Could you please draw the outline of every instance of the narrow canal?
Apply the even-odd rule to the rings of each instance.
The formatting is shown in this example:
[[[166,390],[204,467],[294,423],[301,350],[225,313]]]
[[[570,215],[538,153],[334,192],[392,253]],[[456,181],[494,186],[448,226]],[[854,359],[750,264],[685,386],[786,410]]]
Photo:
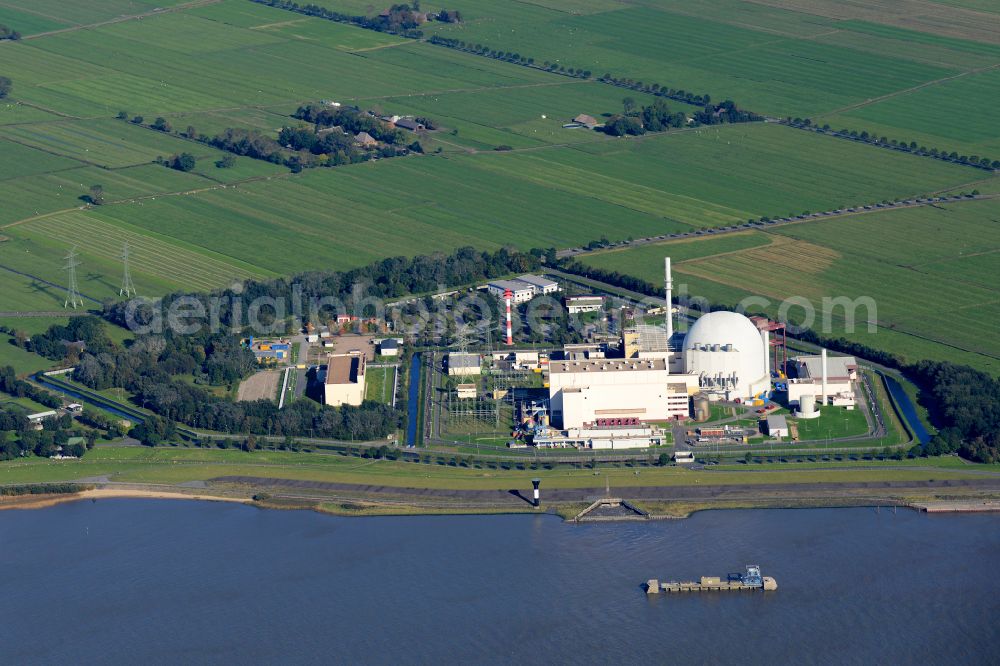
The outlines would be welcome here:
[[[419,397],[421,374],[422,354],[419,352],[415,352],[412,358],[409,377],[409,385],[407,405],[408,415],[408,421],[406,439],[407,446],[415,446],[417,443],[417,434],[419,419]]]
[[[898,406],[902,414],[914,436],[923,447],[930,441],[930,436],[923,424],[919,418],[915,407],[910,397],[895,378],[887,374],[888,375],[884,375],[890,394]]]

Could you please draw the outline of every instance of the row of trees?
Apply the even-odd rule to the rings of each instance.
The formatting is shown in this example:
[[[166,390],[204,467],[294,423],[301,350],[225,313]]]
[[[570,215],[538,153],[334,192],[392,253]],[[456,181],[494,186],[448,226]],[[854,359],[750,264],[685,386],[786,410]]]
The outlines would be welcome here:
[[[517,52],[506,51],[494,49],[480,43],[466,42],[462,40],[433,35],[427,41],[432,44],[502,61],[543,70],[577,78],[589,79],[593,73],[589,70],[567,67],[556,62],[545,61],[537,65],[534,58],[523,55]]]
[[[0,76],[0,99],[6,98],[10,93],[13,87],[12,82],[10,78],[4,76]]]
[[[994,160],[988,157],[976,155],[965,155],[945,149],[929,148],[914,141],[909,141],[893,139],[863,130],[859,131],[846,129],[834,130],[828,123],[821,126],[815,125],[810,118],[783,118],[784,123],[790,126],[832,136],[910,153],[921,156],[934,158],[949,162],[970,166],[991,171],[1000,169],[1000,160]]]
[[[20,40],[22,36],[20,32],[4,24],[0,24],[0,40]]]
[[[417,39],[423,37],[423,32],[417,28],[424,22],[435,19],[447,22],[460,22],[461,14],[454,10],[441,10],[438,14],[430,13],[426,14],[419,11],[419,2],[414,2],[412,6],[405,4],[394,4],[385,12],[373,17],[345,14],[318,5],[310,4],[301,5],[287,0],[252,0],[257,3],[305,15],[343,23],[349,23],[367,29],[395,34],[405,37]]]
[[[599,82],[627,88],[652,95],[676,100],[705,108],[693,113],[693,119],[700,124],[713,124],[759,121],[765,119],[760,115],[740,108],[730,99],[713,107],[709,94],[698,94],[653,83],[648,84],[628,78],[620,78],[607,73],[597,78]],[[486,45],[435,35],[427,39],[429,43],[478,55],[577,78],[589,79],[593,75],[590,70],[565,66],[556,62],[545,61],[537,65],[535,59],[518,53],[494,49]],[[674,120],[659,119],[658,123],[650,118],[650,124],[641,123],[637,117],[627,111],[624,115],[615,117],[605,125],[605,131],[617,136],[643,133],[643,127],[648,131],[661,131],[669,126],[677,126]],[[650,110],[650,116],[659,115],[658,110]]]
[[[898,369],[915,382],[921,390],[921,402],[927,405],[938,432],[922,452],[926,455],[938,455],[956,452],[971,460],[987,463],[1000,462],[1000,380],[971,367],[944,362],[921,361],[913,364],[895,354],[842,338],[824,338],[811,329],[794,335],[798,339],[837,351],[857,356],[887,367]],[[562,260],[559,265],[562,270],[651,296],[662,296],[662,287],[632,276],[596,268],[571,260]]]

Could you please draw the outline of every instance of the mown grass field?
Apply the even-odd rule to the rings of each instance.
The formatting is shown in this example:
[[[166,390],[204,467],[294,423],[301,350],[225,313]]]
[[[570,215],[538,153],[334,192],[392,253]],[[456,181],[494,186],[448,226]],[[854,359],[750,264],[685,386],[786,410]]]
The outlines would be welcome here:
[[[18,375],[26,375],[42,370],[46,370],[53,366],[52,362],[42,357],[19,348],[12,344],[13,337],[5,334],[0,334],[0,367],[11,366]],[[0,393],[0,402],[9,396]]]
[[[436,251],[468,244],[491,249],[508,243],[520,247],[566,247],[608,235],[640,237],[740,222],[753,218],[829,209],[945,189],[968,177],[963,168],[846,142],[838,142],[771,124],[701,130],[519,152],[415,157],[244,183],[236,188],[216,188],[191,182],[191,194],[130,199],[86,211],[65,212],[8,227],[8,249],[16,268],[63,285],[58,263],[68,238],[75,238],[87,266],[109,288],[117,290],[120,269],[114,263],[126,238],[136,250],[133,266],[140,290],[154,295],[173,288],[212,289],[242,277],[286,274],[311,269],[349,268],[395,254]],[[133,169],[159,169],[155,176],[192,180],[197,177],[150,165]],[[17,243],[24,243],[30,257],[47,263],[26,265],[18,260]],[[172,181],[158,188],[188,191]],[[79,205],[71,193],[62,199],[67,206]],[[262,164],[241,158],[239,164]],[[749,159],[755,169],[742,168]]]
[[[976,154],[997,150],[994,136],[979,133],[984,124],[996,124],[997,86],[990,86],[990,72],[950,82],[950,77],[1000,65],[1000,21],[997,16],[958,8],[924,6],[917,17],[890,2],[862,3],[789,1],[768,2],[652,0],[644,3],[608,2],[581,11],[565,3],[508,2],[501,6],[488,0],[470,0],[461,6],[465,21],[462,25],[432,24],[426,31],[570,67],[686,90],[710,93],[714,99],[729,97],[753,109],[776,116],[819,117],[833,125],[869,130],[878,122],[892,138],[948,144],[949,149]],[[835,113],[858,105],[866,105],[842,117]],[[329,0],[325,4],[337,8],[345,3]],[[981,104],[963,104],[970,99],[980,100]]]
[[[500,489],[530,487],[530,478],[537,476],[543,478],[547,488],[599,487],[604,480],[595,479],[594,470],[475,470],[447,466],[368,460],[330,455],[262,451],[247,453],[231,450],[209,450],[170,448],[102,448],[91,450],[83,459],[75,461],[55,461],[36,459],[0,463],[0,484],[64,481],[106,475],[113,481],[173,484],[228,475],[239,475],[395,486],[455,489]],[[699,484],[717,485],[783,483],[818,483],[836,481],[869,481],[979,478],[983,467],[971,465],[962,468],[936,467],[932,459],[925,467],[869,464],[865,469],[785,469],[764,474],[752,471],[723,471],[707,474],[674,467],[634,469],[601,468],[601,477],[607,476],[613,487],[662,485],[679,486]]]
[[[703,296],[714,302],[734,305],[749,294],[766,297],[772,305],[763,308],[775,315],[782,298],[805,297],[822,316],[824,297],[872,298],[877,306],[873,314],[860,307],[855,332],[845,330],[843,309],[833,309],[827,336],[844,337],[898,353],[910,361],[926,358],[959,361],[1000,374],[1000,339],[995,332],[1000,311],[1000,201],[986,200],[872,213],[689,242],[659,244],[587,255],[581,260],[598,267],[636,275],[657,284],[662,278],[663,256],[675,257],[674,268],[692,295]],[[869,333],[865,321],[871,316],[879,326]],[[795,319],[801,316],[802,309],[794,306],[787,312]],[[758,303],[752,303],[751,310],[763,309]]]

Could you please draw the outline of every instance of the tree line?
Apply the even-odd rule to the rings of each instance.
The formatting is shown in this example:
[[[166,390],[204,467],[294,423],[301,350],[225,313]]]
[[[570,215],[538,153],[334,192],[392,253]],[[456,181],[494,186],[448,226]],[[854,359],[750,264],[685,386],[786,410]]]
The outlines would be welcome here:
[[[420,11],[420,1],[416,0],[411,4],[394,4],[385,12],[373,17],[347,14],[312,4],[299,5],[298,3],[285,0],[251,0],[256,3],[305,15],[343,23],[348,23],[366,29],[394,34],[413,39],[423,38],[423,33],[418,27],[426,22],[436,20],[448,23],[458,23],[462,21],[461,13],[456,10],[441,9],[437,13],[431,12],[425,13]]]
[[[786,117],[781,121],[786,125],[796,128],[844,139],[851,140],[949,162],[991,171],[1000,169],[1000,160],[994,160],[988,157],[976,155],[966,155],[953,151],[933,147],[929,148],[914,141],[893,139],[863,130],[859,131],[846,129],[834,130],[828,123],[821,126],[815,125],[810,118]]]
[[[986,463],[1000,462],[1000,380],[971,367],[948,362],[920,361],[912,364],[896,354],[845,339],[824,337],[809,329],[790,337],[865,359],[901,371],[921,389],[920,401],[927,406],[938,432],[922,451],[919,446],[914,447],[913,454],[936,455],[955,453],[974,461]],[[628,275],[589,266],[578,261],[565,259],[558,262],[561,270],[653,297],[662,297],[662,286]],[[732,308],[712,305],[712,310]]]
[[[0,40],[20,40],[22,36],[20,32],[4,24],[0,24]]]

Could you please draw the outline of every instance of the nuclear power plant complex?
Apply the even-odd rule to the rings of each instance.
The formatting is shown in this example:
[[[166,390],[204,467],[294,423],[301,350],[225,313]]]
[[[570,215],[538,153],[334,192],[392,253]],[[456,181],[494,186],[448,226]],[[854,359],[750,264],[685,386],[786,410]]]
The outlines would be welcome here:
[[[728,405],[744,413],[761,414],[761,435],[788,436],[788,427],[764,426],[771,412],[784,408],[795,419],[815,419],[823,413],[820,407],[832,405],[852,409],[856,403],[858,364],[853,357],[830,357],[824,349],[817,355],[788,357],[784,324],[731,311],[711,311],[694,320],[686,332],[676,330],[677,309],[672,306],[673,284],[670,259],[665,258],[665,317],[662,324],[641,323],[622,326],[617,338],[596,343],[567,345],[563,348],[534,354],[527,363],[516,353],[494,355],[513,368],[530,369],[544,376],[544,395],[531,394],[518,403],[514,445],[613,449],[655,446],[664,443],[665,432],[677,424],[707,419],[713,404]],[[527,285],[534,287],[534,295],[556,291],[555,283],[532,276],[532,282],[494,281],[487,288],[505,303],[501,337],[509,346],[514,344],[511,313],[514,306],[533,297]],[[478,375],[485,357],[469,352],[452,352],[444,365],[449,375]],[[714,435],[735,438],[738,427],[705,428]]]

